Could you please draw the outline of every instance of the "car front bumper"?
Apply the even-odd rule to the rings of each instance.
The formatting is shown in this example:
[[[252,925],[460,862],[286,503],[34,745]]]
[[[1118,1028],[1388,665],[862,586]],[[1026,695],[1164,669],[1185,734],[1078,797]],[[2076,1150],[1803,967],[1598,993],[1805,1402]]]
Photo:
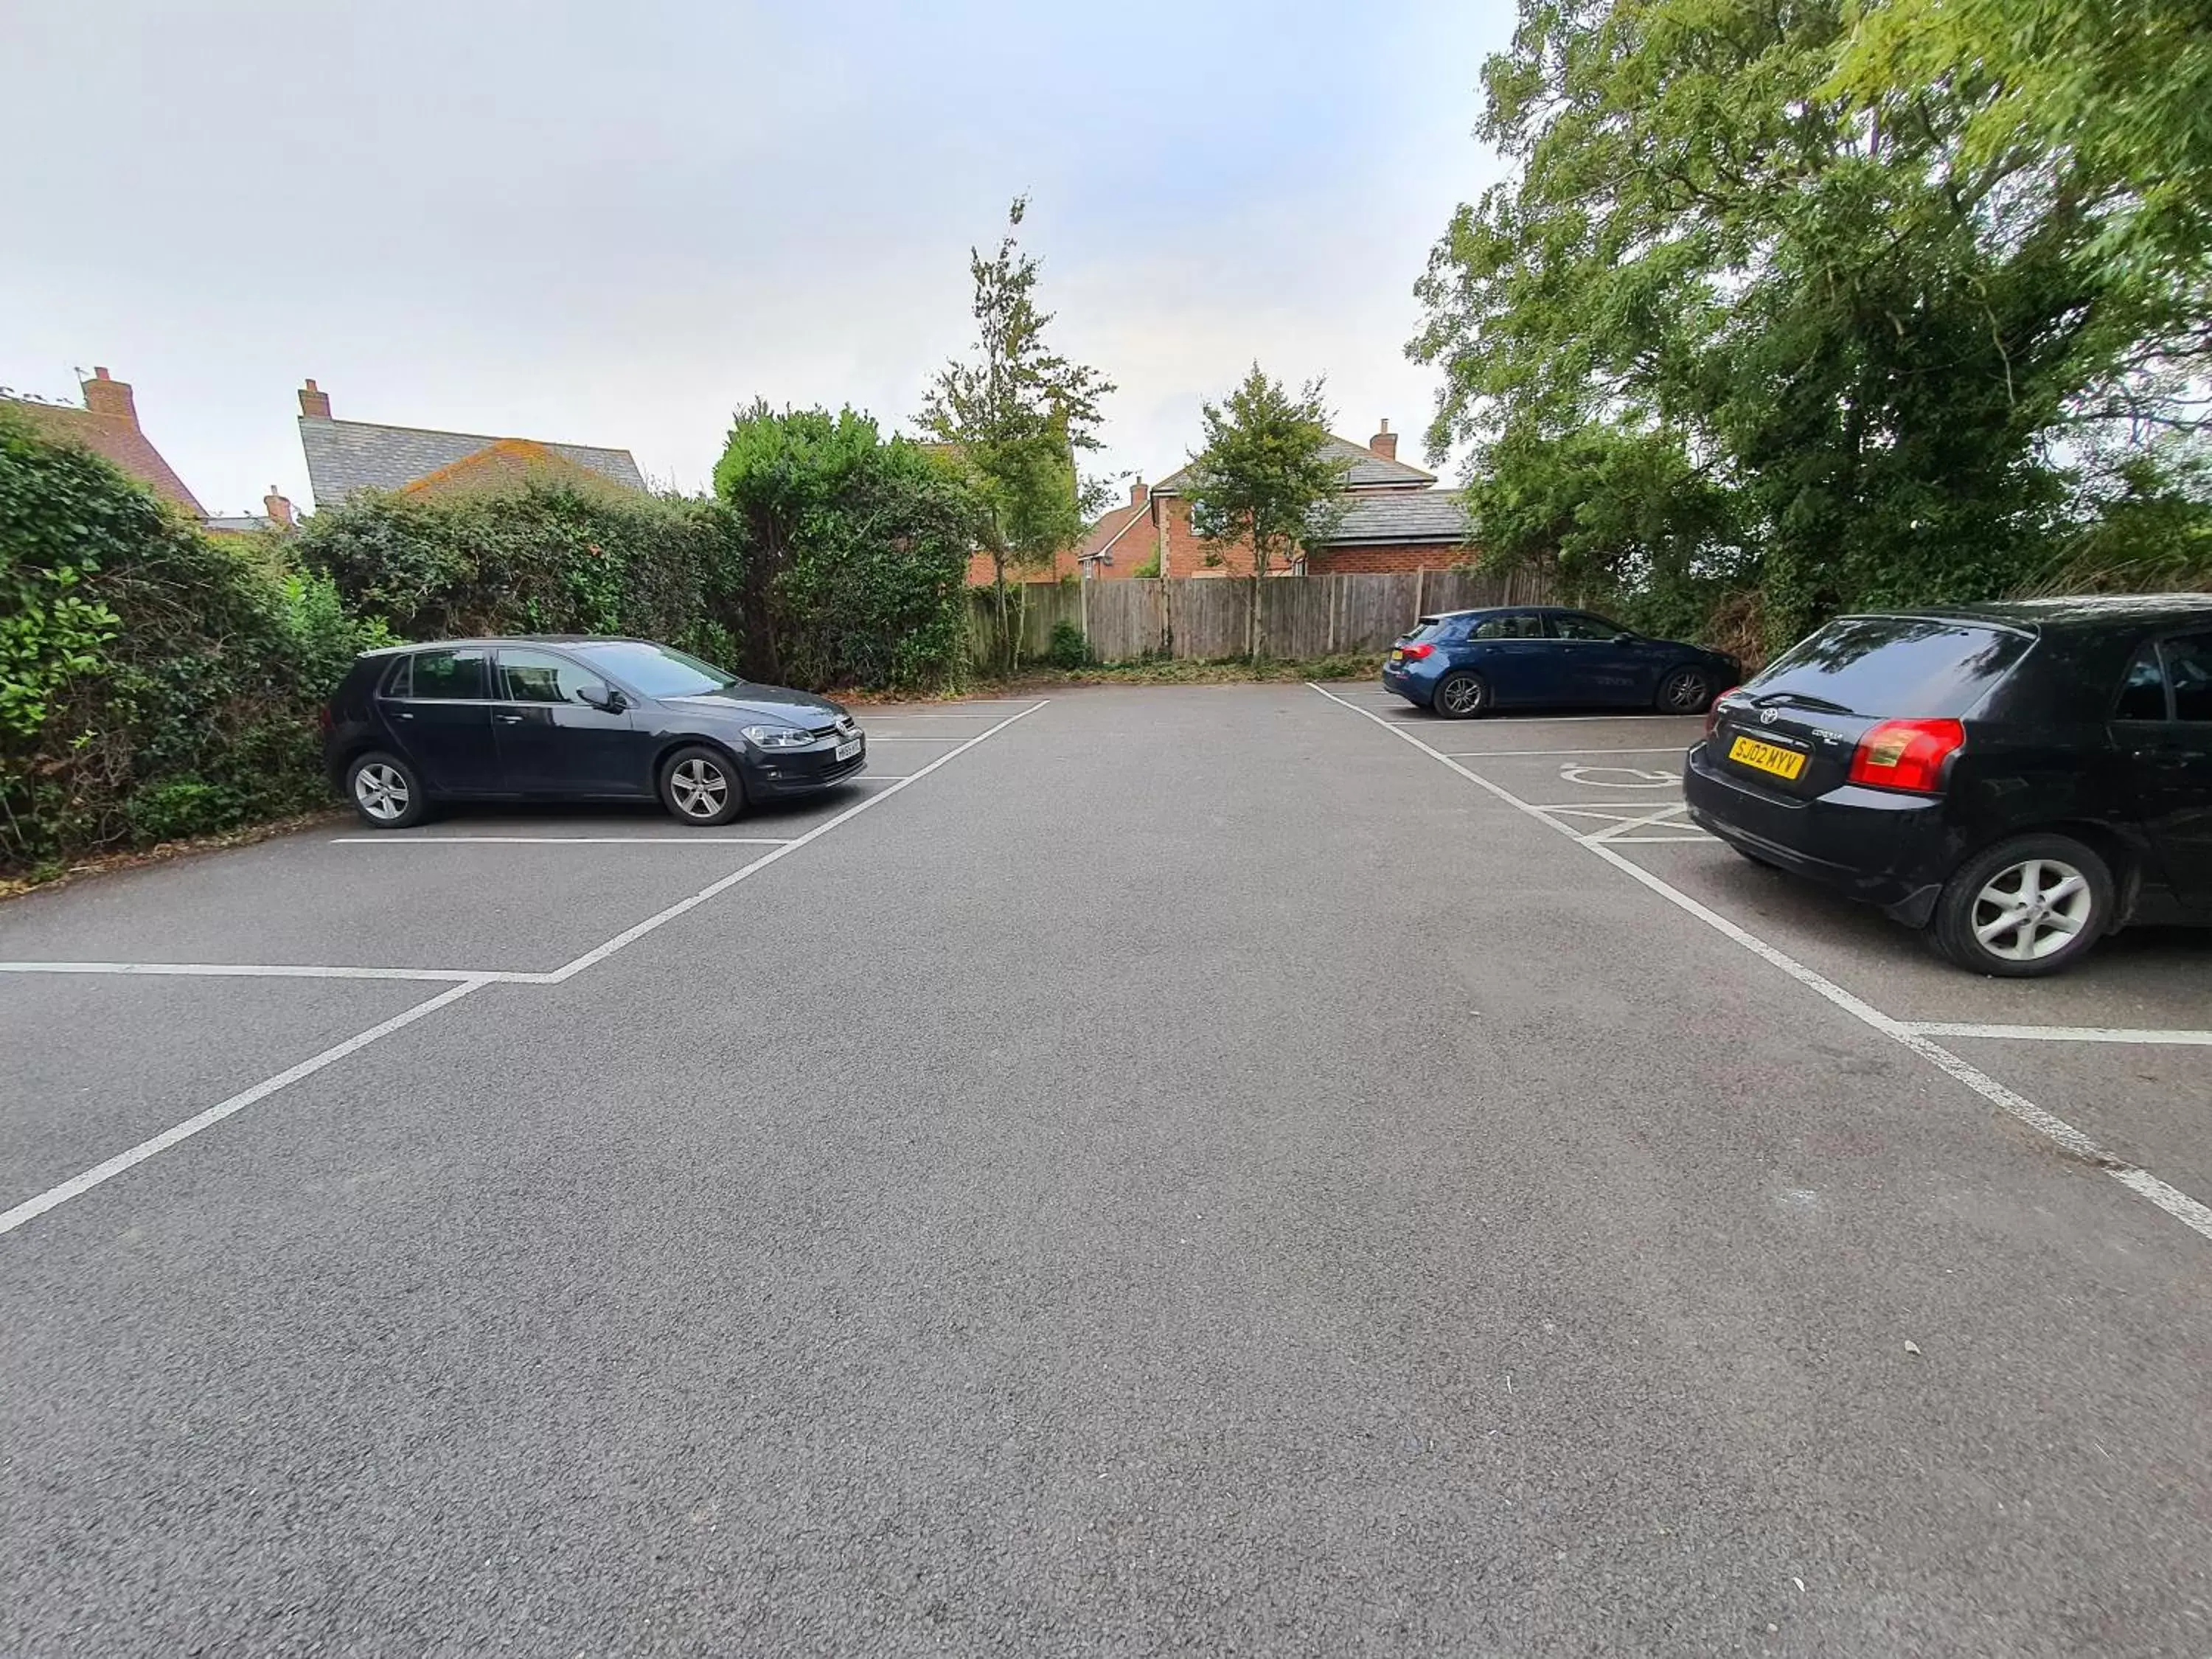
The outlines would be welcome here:
[[[868,757],[865,737],[861,738],[860,752],[842,762],[834,759],[835,744],[825,744],[815,749],[754,750],[746,756],[743,774],[748,793],[759,799],[809,794],[848,781],[866,769]]]
[[[1909,926],[1925,926],[1948,871],[1955,862],[1941,799],[1846,785],[1812,799],[1787,799],[1735,781],[1710,757],[1704,742],[1690,750],[1682,787],[1692,819],[1707,832],[1776,866],[1879,908]]]

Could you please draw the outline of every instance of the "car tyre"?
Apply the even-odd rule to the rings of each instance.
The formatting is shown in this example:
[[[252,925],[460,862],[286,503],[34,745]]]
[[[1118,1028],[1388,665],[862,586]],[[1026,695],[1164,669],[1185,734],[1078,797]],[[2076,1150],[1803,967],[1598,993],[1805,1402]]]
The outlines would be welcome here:
[[[429,801],[418,774],[408,762],[387,751],[369,751],[350,760],[343,775],[346,792],[362,821],[374,830],[400,830],[420,823],[428,813]]]
[[[1446,719],[1468,719],[1486,712],[1491,696],[1486,683],[1480,675],[1462,669],[1447,674],[1437,683],[1431,695],[1431,706],[1433,714]]]
[[[1987,849],[1965,862],[1943,886],[1929,924],[1929,937],[1943,957],[1968,970],[1997,977],[2035,977],[2061,971],[2087,952],[2115,921],[2116,885],[2109,866],[2096,851],[2077,840],[2054,833],[2018,836]]]
[[[1699,714],[1706,712],[1717,691],[1712,676],[1700,669],[1683,665],[1669,672],[1660,679],[1654,701],[1660,712],[1676,714]]]
[[[746,811],[747,800],[738,766],[726,752],[704,744],[693,744],[675,750],[664,763],[659,774],[659,792],[665,810],[681,823],[704,828],[726,824]]]

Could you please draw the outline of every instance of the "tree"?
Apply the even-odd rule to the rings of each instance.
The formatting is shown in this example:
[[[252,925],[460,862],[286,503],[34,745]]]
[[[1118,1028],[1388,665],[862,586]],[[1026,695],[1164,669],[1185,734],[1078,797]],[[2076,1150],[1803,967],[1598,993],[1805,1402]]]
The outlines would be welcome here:
[[[1327,539],[1341,519],[1346,465],[1326,455],[1330,416],[1322,403],[1322,381],[1309,381],[1295,398],[1254,363],[1245,380],[1221,403],[1201,405],[1204,447],[1191,459],[1186,493],[1195,532],[1220,549],[1243,546],[1250,555],[1247,638],[1249,655],[1255,661],[1264,653],[1261,586],[1278,561],[1285,568]]]
[[[1602,562],[1610,579],[1666,606],[1755,596],[1777,641],[1843,605],[1976,599],[2010,590],[2050,566],[2106,495],[2083,466],[2116,421],[2142,430],[2194,423],[2186,391],[2212,347],[2202,281],[2185,261],[2116,262],[2106,241],[2128,185],[2049,138],[1991,148],[1974,136],[1995,95],[1985,79],[1893,70],[1875,87],[1837,79],[1853,35],[1840,0],[1778,9],[1748,0],[1524,0],[1512,49],[1487,63],[1482,134],[1516,165],[1514,176],[1456,214],[1418,288],[1428,319],[1411,352],[1445,369],[1431,449],[1470,441],[1477,519],[1515,501],[1572,501],[1546,550],[1567,562],[1594,549],[1593,519],[1620,518],[1612,484],[1632,460],[1639,536]]]
[[[883,438],[872,417],[849,409],[775,411],[760,400],[737,416],[714,475],[716,495],[737,520],[740,570],[737,585],[750,672],[806,684],[858,684],[898,688],[945,684],[958,678],[965,650],[966,562],[981,525],[981,505],[964,479],[908,441]]]
[[[1096,369],[1073,362],[1048,349],[1044,333],[1054,314],[1038,310],[1035,296],[1039,271],[1036,258],[1021,252],[1014,234],[1026,214],[1026,198],[1016,198],[1009,210],[1009,230],[991,258],[970,247],[977,338],[973,360],[949,362],[929,390],[920,422],[969,475],[985,512],[978,539],[993,564],[1000,665],[1009,671],[1018,665],[1021,629],[1007,578],[1049,568],[1059,553],[1077,544],[1103,501],[1104,484],[1085,485],[1079,478],[1076,453],[1098,449],[1099,401],[1115,389]]]

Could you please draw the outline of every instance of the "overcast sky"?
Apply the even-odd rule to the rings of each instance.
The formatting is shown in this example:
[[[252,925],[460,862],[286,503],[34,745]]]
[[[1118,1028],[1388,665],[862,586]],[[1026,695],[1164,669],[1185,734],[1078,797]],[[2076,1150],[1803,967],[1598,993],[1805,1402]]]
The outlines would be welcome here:
[[[629,447],[655,481],[702,488],[739,404],[851,404],[908,425],[933,368],[969,341],[968,246],[994,242],[1012,194],[1031,196],[1024,241],[1041,258],[1059,347],[1112,378],[1103,466],[1157,477],[1185,459],[1201,398],[1223,392],[1254,358],[1285,380],[1326,374],[1340,433],[1364,440],[1387,415],[1416,459],[1436,378],[1402,356],[1419,317],[1410,289],[1453,206],[1498,176],[1498,163],[1472,139],[1480,61],[1510,30],[1510,3],[1054,4],[955,0],[929,5],[485,0],[21,0],[0,23],[0,98],[12,137],[0,179],[0,385],[74,398],[76,371],[100,363],[135,386],[142,424],[210,511],[253,511],[270,482],[306,503],[294,390],[313,375],[343,417]]]

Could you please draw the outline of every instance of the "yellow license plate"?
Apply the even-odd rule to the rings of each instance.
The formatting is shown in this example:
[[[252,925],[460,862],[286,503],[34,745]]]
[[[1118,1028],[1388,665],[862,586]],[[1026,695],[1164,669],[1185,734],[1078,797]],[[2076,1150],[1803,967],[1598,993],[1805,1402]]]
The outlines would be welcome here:
[[[1808,757],[1801,751],[1740,735],[1734,738],[1727,757],[1732,761],[1789,781],[1795,781],[1802,771]]]

